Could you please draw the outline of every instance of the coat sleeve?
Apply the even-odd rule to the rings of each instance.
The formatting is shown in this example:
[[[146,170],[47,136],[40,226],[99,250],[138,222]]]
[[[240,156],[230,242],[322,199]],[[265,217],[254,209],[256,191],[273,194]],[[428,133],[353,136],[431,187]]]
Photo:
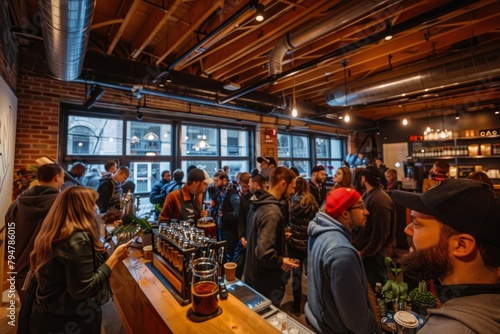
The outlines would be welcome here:
[[[94,273],[94,255],[92,242],[88,239],[82,239],[71,245],[59,259],[65,267],[67,291],[70,297],[74,300],[82,300],[88,297],[91,298],[96,296],[104,287],[111,275],[111,270],[107,264],[102,264]]]
[[[149,199],[151,204],[159,204],[161,207],[164,204],[166,196],[163,194],[161,194],[162,184],[160,183],[155,183],[153,186],[153,187],[149,196]]]
[[[331,264],[329,270],[331,279],[330,288],[333,294],[333,299],[343,324],[353,333],[381,333],[368,298],[367,286],[367,282],[363,275],[365,275],[361,260],[359,256],[355,250],[347,248],[342,248],[337,250],[333,261],[326,261]]]

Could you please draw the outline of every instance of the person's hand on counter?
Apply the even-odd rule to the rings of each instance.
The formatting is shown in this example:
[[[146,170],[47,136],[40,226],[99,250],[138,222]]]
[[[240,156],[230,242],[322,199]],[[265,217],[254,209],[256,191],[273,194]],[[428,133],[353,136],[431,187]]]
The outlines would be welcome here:
[[[284,272],[288,271],[293,268],[298,268],[300,265],[300,263],[297,263],[295,259],[292,259],[288,257],[284,257],[282,258],[283,262],[281,268]]]
[[[132,244],[133,240],[133,238],[126,243],[119,245],[110,256],[106,262],[106,264],[111,268],[109,269],[113,269],[115,265],[119,262],[124,260],[128,255],[128,247]]]

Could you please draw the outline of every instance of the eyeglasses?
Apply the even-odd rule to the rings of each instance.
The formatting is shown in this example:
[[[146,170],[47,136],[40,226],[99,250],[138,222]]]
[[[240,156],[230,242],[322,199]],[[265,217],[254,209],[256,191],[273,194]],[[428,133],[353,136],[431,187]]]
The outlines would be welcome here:
[[[350,211],[355,209],[359,209],[364,210],[365,208],[364,203],[359,204],[361,205],[351,207],[347,210]]]

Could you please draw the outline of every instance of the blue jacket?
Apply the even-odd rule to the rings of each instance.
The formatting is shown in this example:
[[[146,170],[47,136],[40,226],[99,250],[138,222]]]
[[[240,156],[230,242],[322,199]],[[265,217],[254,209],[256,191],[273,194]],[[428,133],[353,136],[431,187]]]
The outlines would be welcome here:
[[[308,250],[308,305],[315,319],[308,319],[324,333],[360,333],[365,334],[374,332],[381,333],[374,315],[368,295],[368,285],[362,261],[357,251],[351,244],[351,234],[348,229],[325,213],[319,212],[315,218],[310,222],[308,230],[309,237]]]

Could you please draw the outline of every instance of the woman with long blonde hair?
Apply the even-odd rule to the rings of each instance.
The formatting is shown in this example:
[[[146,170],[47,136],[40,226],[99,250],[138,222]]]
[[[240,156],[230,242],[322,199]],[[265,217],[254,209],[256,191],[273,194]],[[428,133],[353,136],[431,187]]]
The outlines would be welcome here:
[[[71,331],[83,333],[100,333],[102,316],[101,305],[108,301],[111,295],[108,280],[115,265],[126,257],[128,243],[117,247],[112,255],[105,262],[105,247],[100,240],[97,224],[97,192],[92,188],[72,186],[68,188],[58,196],[43,223],[34,244],[34,248],[30,256],[31,267],[37,276],[39,283],[36,293],[36,297],[30,321],[30,328],[32,333],[66,332],[71,325]]]
[[[306,265],[308,237],[307,231],[309,223],[316,215],[319,209],[316,199],[312,194],[309,188],[309,183],[302,177],[296,178],[295,193],[290,200],[290,220],[291,234],[287,235],[288,253],[289,257],[300,260],[300,267],[292,270],[293,276],[293,299],[294,311],[296,315],[301,315],[302,277],[302,269]]]

